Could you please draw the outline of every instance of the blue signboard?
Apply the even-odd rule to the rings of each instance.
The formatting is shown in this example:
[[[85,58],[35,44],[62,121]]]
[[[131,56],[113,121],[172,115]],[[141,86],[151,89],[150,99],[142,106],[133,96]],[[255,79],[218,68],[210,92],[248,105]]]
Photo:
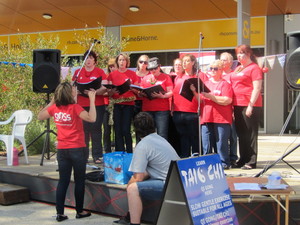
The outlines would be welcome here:
[[[239,225],[238,221],[230,194],[225,175],[220,158],[218,154],[204,156],[179,160],[176,162],[187,201],[191,218],[194,225]]]

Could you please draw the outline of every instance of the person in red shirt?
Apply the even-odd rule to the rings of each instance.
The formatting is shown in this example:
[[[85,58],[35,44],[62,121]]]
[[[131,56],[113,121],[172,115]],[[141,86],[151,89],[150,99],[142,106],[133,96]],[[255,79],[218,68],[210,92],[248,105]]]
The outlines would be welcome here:
[[[89,145],[90,139],[92,144],[92,155],[94,163],[98,164],[102,162],[103,153],[102,144],[102,128],[104,112],[105,112],[104,98],[103,94],[107,91],[106,90],[103,86],[96,90],[96,99],[95,101],[97,116],[96,122],[92,123],[83,121],[84,128],[84,132],[86,145],[86,159],[88,162],[89,154]],[[72,81],[80,83],[86,83],[94,80],[101,77],[103,84],[106,77],[105,72],[101,69],[96,66],[97,60],[97,56],[95,52],[91,51],[86,51],[83,58],[87,58],[84,67],[81,69],[76,70],[73,76]],[[77,103],[82,106],[85,110],[89,110],[89,100],[87,96],[82,93],[78,92],[77,99]]]
[[[210,92],[202,92],[200,97],[201,105],[200,115],[201,127],[201,133],[203,150],[203,154],[209,154],[213,152],[213,148],[219,155],[224,169],[230,169],[229,148],[228,141],[230,136],[230,132],[232,120],[232,89],[230,84],[222,78],[223,68],[223,63],[219,60],[214,60],[210,65],[210,69],[209,73],[211,78],[204,83],[209,88]],[[194,86],[192,84],[192,89],[193,93],[197,96],[198,94],[196,91]]]
[[[76,96],[76,89],[67,82],[63,82],[55,89],[54,97],[48,105],[38,113],[38,120],[44,120],[53,117],[57,128],[57,156],[59,176],[59,180],[56,192],[56,207],[57,215],[56,220],[60,222],[69,218],[64,213],[64,205],[66,194],[70,181],[72,170],[73,167],[74,175],[75,189],[74,193],[76,202],[76,218],[81,218],[91,216],[90,212],[83,211],[85,184],[86,163],[85,154],[85,149],[86,145],[84,137],[84,133],[82,120],[89,122],[95,122],[96,120],[95,97],[96,91],[88,91],[89,107],[89,111],[84,110],[80,105],[75,103],[74,97]]]
[[[131,123],[133,118],[134,108],[134,102],[136,98],[135,94],[130,89],[124,93],[119,93],[116,88],[108,89],[108,93],[111,97],[110,102],[111,100],[113,105],[114,103],[113,116],[115,135],[115,151],[125,151],[132,154],[132,146]],[[120,53],[116,58],[116,64],[118,69],[110,73],[107,79],[109,84],[112,84],[116,86],[119,86],[123,84],[129,79],[131,84],[138,84],[138,78],[135,72],[128,69],[130,63],[130,59],[128,55],[124,53]]]
[[[176,151],[179,156],[181,152],[180,140],[180,136],[179,133],[176,128],[174,121],[173,108],[174,94],[174,92],[175,78],[183,76],[184,72],[184,70],[182,64],[182,60],[181,58],[177,58],[173,60],[173,66],[169,74],[170,78],[171,77],[173,84],[173,96],[171,99],[170,97],[171,112],[169,120],[168,135],[168,140],[169,142]]]
[[[234,119],[233,117],[233,122],[232,122],[230,135],[229,142],[229,154],[231,166],[235,166],[238,159],[237,150],[237,137]],[[222,78],[226,80],[226,81],[230,83],[230,76],[233,71],[232,67],[233,65],[233,57],[231,54],[227,52],[223,52],[220,56],[220,60],[223,62],[223,73]]]
[[[194,96],[191,102],[179,94],[185,80],[192,78],[197,78],[197,61],[195,56],[191,54],[187,54],[182,58],[184,73],[176,76],[174,81],[173,98],[173,107],[172,105],[173,113],[173,120],[180,137],[180,151],[179,155],[182,158],[190,157],[192,153],[199,153],[199,129],[198,106],[198,101]]]
[[[107,92],[105,96],[104,94],[104,98],[105,110],[103,118],[103,148],[105,152],[106,153],[110,153],[112,150],[112,146],[114,146],[114,142],[113,144],[111,138],[111,133],[112,127],[110,123],[109,124],[110,113],[108,109],[109,102],[109,98],[107,94]],[[111,58],[108,62],[107,69],[106,80],[109,74],[110,73],[117,69],[116,63],[115,62],[115,58]]]
[[[170,109],[170,99],[173,94],[172,89],[173,91],[173,84],[171,79],[169,75],[162,73],[160,68],[161,66],[158,58],[154,57],[149,59],[147,68],[150,72],[150,74],[143,77],[140,84],[141,88],[146,88],[151,87],[157,85],[161,85],[165,92],[166,93],[158,92],[160,93],[152,92],[152,100],[145,96],[143,97],[142,110],[143,112],[147,112],[152,115],[156,125],[158,134],[168,140],[168,132]]]
[[[136,63],[137,67],[136,68],[136,75],[137,75],[139,80],[138,83],[140,83],[143,77],[151,73],[147,70],[148,61],[149,59],[148,55],[142,54],[144,55],[140,55]],[[138,113],[142,111],[142,98],[139,98],[138,95],[135,101],[134,112],[134,116],[138,114]],[[136,144],[140,141],[140,137],[136,136]]]
[[[236,167],[244,169],[251,169],[256,168],[258,148],[258,133],[260,114],[262,106],[262,99],[261,92],[263,75],[261,70],[257,64],[256,59],[250,46],[246,45],[238,45],[235,50],[238,60],[240,64],[231,75],[230,79],[233,91],[233,99],[234,113],[236,129],[239,140],[239,150],[240,158],[237,163]]]

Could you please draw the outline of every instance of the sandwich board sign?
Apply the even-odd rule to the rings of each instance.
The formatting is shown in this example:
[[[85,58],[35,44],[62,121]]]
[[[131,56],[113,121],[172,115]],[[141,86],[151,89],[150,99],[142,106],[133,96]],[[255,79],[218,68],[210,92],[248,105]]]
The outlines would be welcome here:
[[[156,223],[158,225],[174,224],[189,225],[239,225],[231,197],[230,192],[220,158],[218,154],[212,154],[203,156],[183,159],[176,161],[172,161],[170,167],[165,187],[163,200]]]

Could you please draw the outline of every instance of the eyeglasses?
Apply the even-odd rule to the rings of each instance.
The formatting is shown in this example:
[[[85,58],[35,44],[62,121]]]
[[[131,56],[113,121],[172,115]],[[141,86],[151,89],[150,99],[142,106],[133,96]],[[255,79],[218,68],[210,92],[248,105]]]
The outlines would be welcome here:
[[[115,67],[115,65],[110,65],[107,67],[111,68]]]
[[[146,61],[140,60],[139,62],[140,64],[144,64],[147,65],[149,63]]]
[[[158,67],[149,69],[147,70],[151,71],[156,70]]]
[[[210,70],[213,71],[218,71],[220,69],[216,67],[210,67]]]

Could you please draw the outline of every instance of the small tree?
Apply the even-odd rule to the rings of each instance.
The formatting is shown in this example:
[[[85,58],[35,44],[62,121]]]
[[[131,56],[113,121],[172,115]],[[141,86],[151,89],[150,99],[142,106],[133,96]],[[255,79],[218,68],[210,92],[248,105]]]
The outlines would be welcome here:
[[[100,26],[99,27],[96,31],[96,36],[95,38],[95,33],[92,34],[91,30],[86,29],[83,34],[80,34],[75,32],[75,38],[77,42],[87,50],[89,50],[92,44],[95,39],[101,42],[94,45],[92,50],[98,54],[98,59],[97,66],[101,68],[106,68],[107,66],[108,60],[111,58],[115,58],[122,50],[126,45],[127,44],[125,40],[120,41],[115,37],[111,34],[107,34],[103,33],[105,32],[104,27]]]
[[[1,49],[0,54],[1,63],[0,64],[0,120],[6,120],[15,111],[21,109],[30,109],[34,114],[32,122],[28,125],[28,129],[26,133],[26,142],[29,143],[45,130],[45,121],[38,121],[36,117],[37,113],[46,105],[46,94],[40,93],[34,93],[32,89],[32,67],[33,49],[57,49],[59,44],[59,37],[55,35],[46,38],[43,34],[37,34],[33,40],[31,35],[18,35],[20,48],[10,48],[0,42]],[[125,44],[124,42],[118,42],[118,40],[111,35],[104,35],[103,27],[99,27],[97,30],[98,34],[96,38],[101,41],[101,44],[95,46],[93,50],[99,54],[98,66],[105,67],[108,59],[117,55]],[[80,44],[88,49],[90,47],[92,36],[88,29],[84,33],[81,37],[74,32],[75,37]],[[31,154],[42,152],[43,139],[37,141],[28,149]],[[0,133],[9,133],[10,131],[7,126],[0,126]],[[61,65],[65,67],[70,60],[69,57],[63,57]],[[53,150],[55,138],[51,136],[51,148]],[[67,49],[61,49],[62,55],[64,55]],[[55,129],[54,123],[51,123],[51,129]],[[0,146],[3,150],[3,144],[1,141]],[[11,62],[9,63],[2,63],[4,62]],[[74,62],[78,64],[81,62]]]

